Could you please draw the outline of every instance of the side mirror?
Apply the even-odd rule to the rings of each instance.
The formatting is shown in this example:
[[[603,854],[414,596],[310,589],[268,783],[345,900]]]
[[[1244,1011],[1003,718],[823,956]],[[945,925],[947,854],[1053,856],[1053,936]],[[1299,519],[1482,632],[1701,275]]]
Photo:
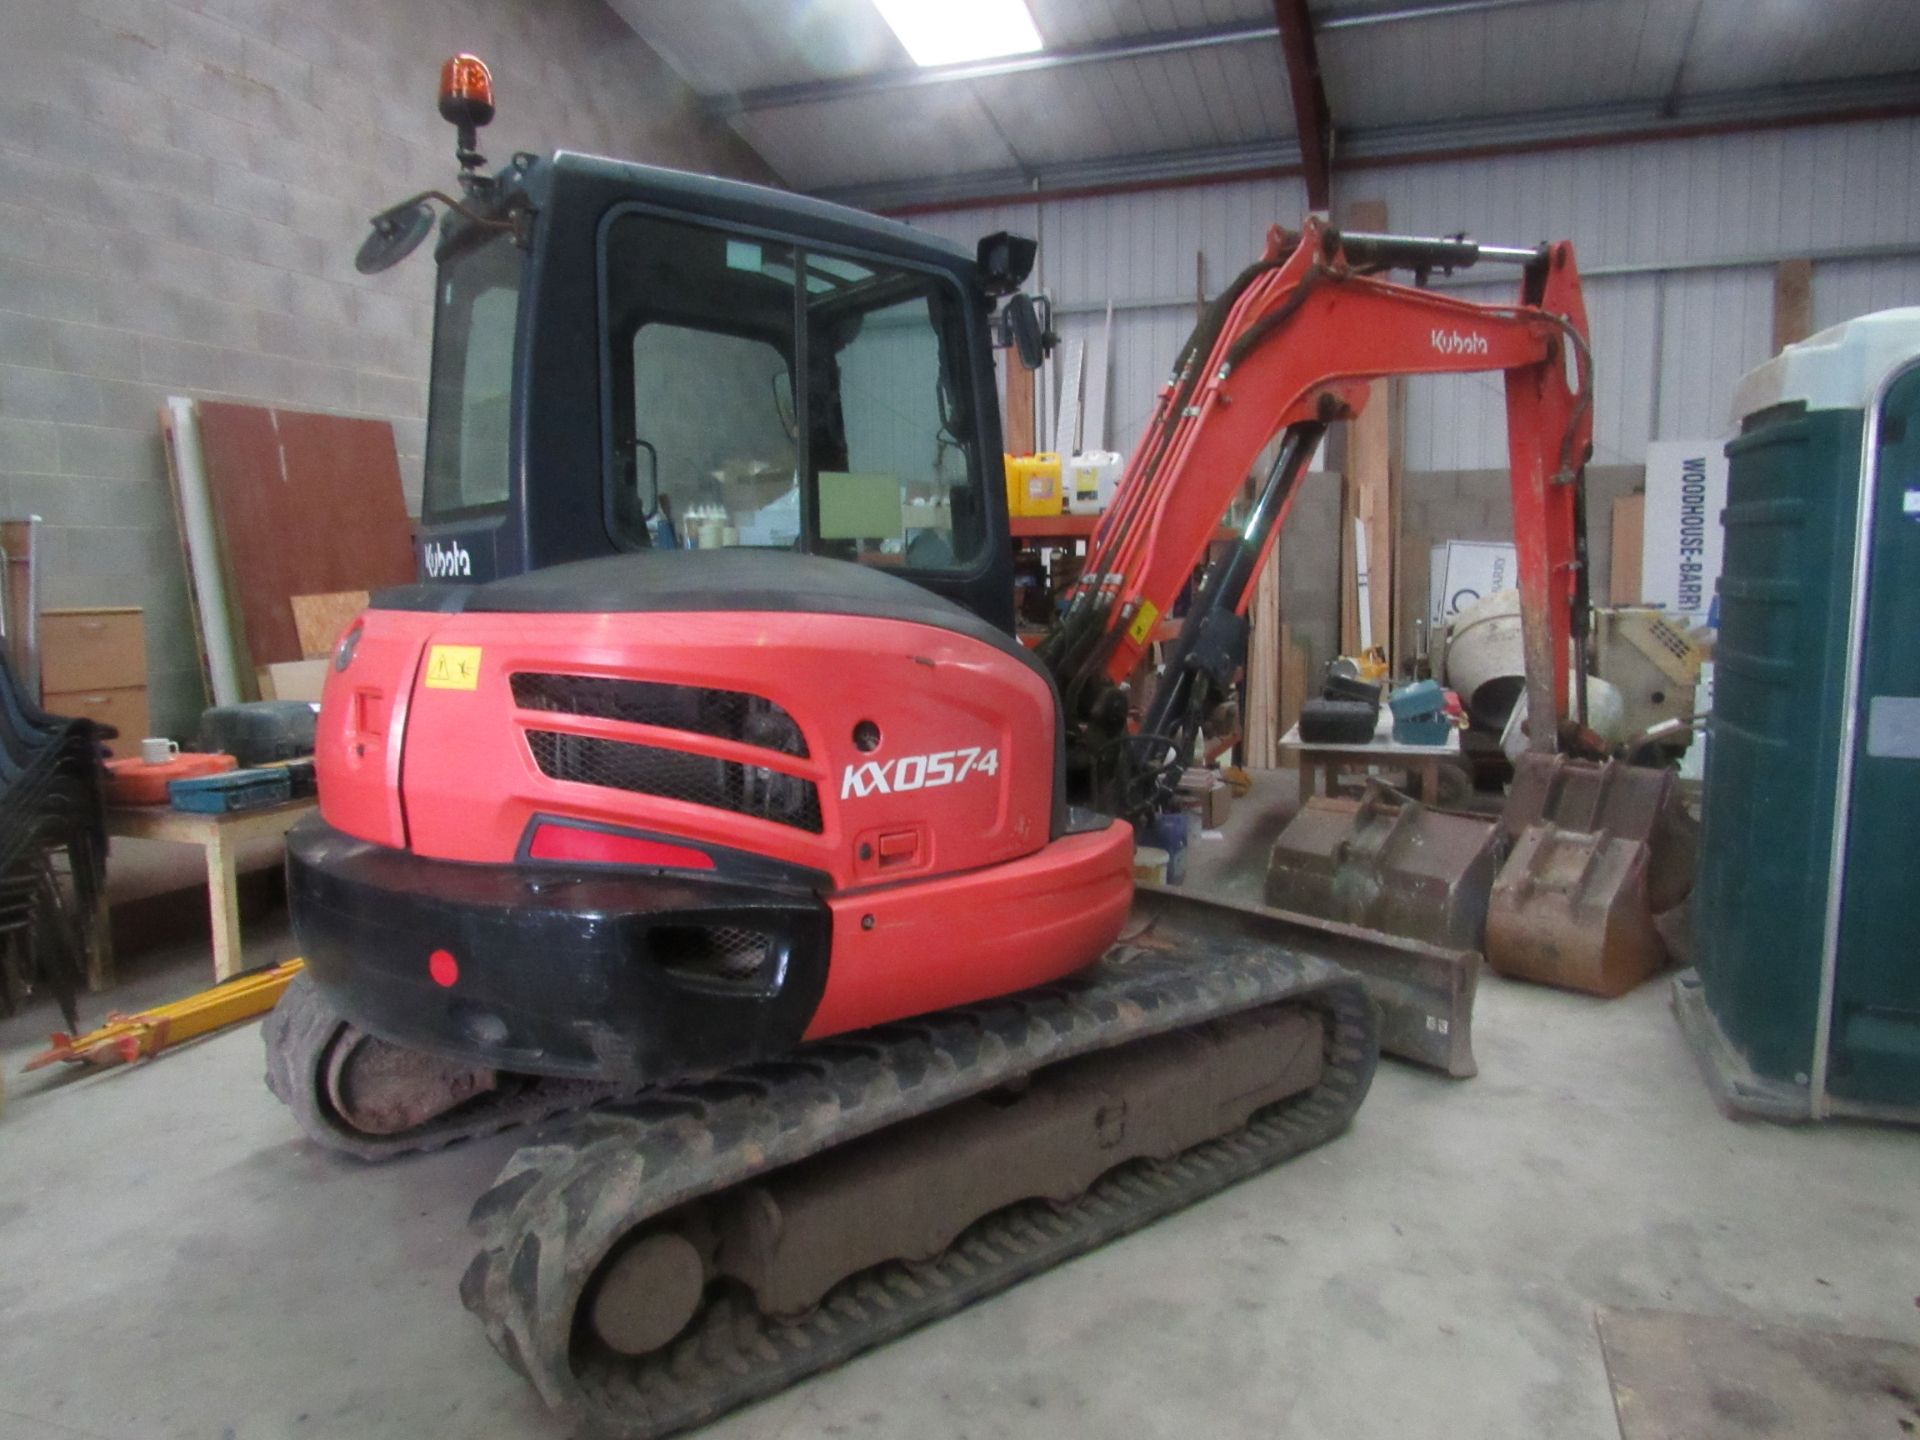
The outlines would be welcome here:
[[[373,274],[387,270],[411,254],[432,231],[434,222],[432,209],[424,199],[416,199],[396,206],[373,217],[370,223],[371,231],[355,256],[355,267],[361,274]]]
[[[1036,310],[1032,297],[1024,292],[1017,292],[1007,301],[1007,317],[1010,334],[1023,366],[1029,371],[1038,370],[1045,357],[1045,332]]]

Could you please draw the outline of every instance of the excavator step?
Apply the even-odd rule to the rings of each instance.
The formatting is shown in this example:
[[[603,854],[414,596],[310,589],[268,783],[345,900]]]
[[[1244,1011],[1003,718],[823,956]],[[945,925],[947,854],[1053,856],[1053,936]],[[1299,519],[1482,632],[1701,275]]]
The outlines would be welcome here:
[[[792,1058],[605,1104],[521,1148],[472,1212],[481,1247],[462,1281],[462,1296],[496,1346],[558,1413],[591,1434],[652,1438],[700,1424],[1108,1241],[1339,1134],[1365,1097],[1379,1053],[1378,1012],[1358,979],[1324,960],[1275,943],[1246,913],[1144,890],[1136,930],[1087,973],[1056,985],[811,1046]],[[778,1257],[732,1252],[723,1208],[804,1204],[823,1231],[842,1231],[865,1186],[816,1187],[799,1203],[783,1176],[816,1156],[831,1162],[853,1143],[882,1144],[979,1096],[1016,1108],[1048,1090],[1053,1069],[1136,1056],[1144,1076],[1167,1057],[1133,1050],[1173,1040],[1225,1045],[1210,1065],[1241,1076],[1269,1034],[1272,1056],[1250,1115],[1169,1124],[1148,1118],[1180,1085],[1178,1069],[1142,1086],[1100,1067],[1090,1081],[1121,1093],[1091,1108],[1072,1098],[1086,1074],[1058,1087],[1119,1161],[1071,1197],[1060,1199],[1061,1176],[1085,1169],[1087,1144],[1064,1143],[1060,1175],[1037,1174],[1027,1198],[972,1216],[947,1207],[925,1232],[958,1236],[932,1256],[917,1245],[841,1276],[772,1277],[772,1314],[740,1278],[779,1265]],[[670,1318],[602,1298],[631,1269],[648,1286],[676,1293]],[[930,1156],[932,1186],[949,1174],[939,1148],[907,1139],[898,1156]],[[1024,1144],[1017,1116],[1007,1132],[1024,1163],[1040,1163],[1051,1147]],[[1213,924],[1194,918],[1217,908],[1230,913]],[[1302,1037],[1320,1053],[1303,1066]],[[1154,1131],[1129,1143],[1129,1127]]]

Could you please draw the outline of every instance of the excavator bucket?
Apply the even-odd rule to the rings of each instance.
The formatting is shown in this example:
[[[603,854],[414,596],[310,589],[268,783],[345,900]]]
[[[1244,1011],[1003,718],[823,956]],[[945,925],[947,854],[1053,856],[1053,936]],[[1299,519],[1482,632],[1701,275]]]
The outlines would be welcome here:
[[[1499,829],[1512,848],[1493,886],[1487,915],[1485,951],[1489,965],[1502,974],[1604,996],[1621,995],[1660,968],[1668,956],[1654,917],[1684,900],[1692,879],[1690,824],[1678,806],[1670,771],[1536,754],[1522,755]]]
[[[1497,831],[1491,820],[1433,810],[1375,782],[1359,801],[1311,798],[1281,833],[1272,853],[1265,895],[1270,905],[1457,950],[1483,949],[1488,899],[1498,866]]]

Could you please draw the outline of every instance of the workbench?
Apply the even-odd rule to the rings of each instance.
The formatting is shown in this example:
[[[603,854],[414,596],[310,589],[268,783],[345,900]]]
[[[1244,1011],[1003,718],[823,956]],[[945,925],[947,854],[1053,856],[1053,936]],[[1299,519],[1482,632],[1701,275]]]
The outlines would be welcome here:
[[[1337,774],[1344,770],[1396,769],[1407,773],[1410,787],[1417,779],[1423,803],[1437,805],[1439,794],[1439,772],[1442,765],[1461,756],[1460,730],[1451,729],[1444,745],[1401,744],[1392,740],[1392,713],[1384,703],[1380,708],[1373,741],[1363,744],[1314,744],[1301,741],[1298,723],[1288,730],[1277,746],[1281,765],[1297,768],[1300,803],[1319,793],[1319,776],[1325,774],[1328,794],[1332,794]]]
[[[205,850],[215,981],[230,979],[244,968],[237,891],[236,855],[249,841],[282,838],[293,825],[317,809],[317,798],[307,797],[274,806],[219,814],[192,813],[165,806],[109,806],[106,811],[106,834],[111,838],[125,838],[200,845]],[[86,976],[90,990],[97,991],[112,983],[114,966],[104,887]]]

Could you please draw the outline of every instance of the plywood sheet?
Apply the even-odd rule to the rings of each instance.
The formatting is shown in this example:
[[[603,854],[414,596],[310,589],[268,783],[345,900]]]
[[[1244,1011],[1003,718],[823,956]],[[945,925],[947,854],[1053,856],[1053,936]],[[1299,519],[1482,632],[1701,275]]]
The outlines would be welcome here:
[[[290,601],[303,658],[323,658],[329,655],[343,631],[371,603],[368,590],[350,590],[324,594],[292,596]]]
[[[199,407],[199,429],[219,535],[222,564],[242,629],[249,676],[255,666],[305,658],[291,602],[293,596],[370,589],[412,582],[415,568],[392,430],[388,422],[204,401]]]
[[[1766,1435],[1801,1440],[1851,1440],[1855,1437],[1910,1435],[1920,1428],[1920,1347],[1892,1341],[1673,1312],[1601,1308],[1597,1320],[1622,1440],[1749,1440]]]

